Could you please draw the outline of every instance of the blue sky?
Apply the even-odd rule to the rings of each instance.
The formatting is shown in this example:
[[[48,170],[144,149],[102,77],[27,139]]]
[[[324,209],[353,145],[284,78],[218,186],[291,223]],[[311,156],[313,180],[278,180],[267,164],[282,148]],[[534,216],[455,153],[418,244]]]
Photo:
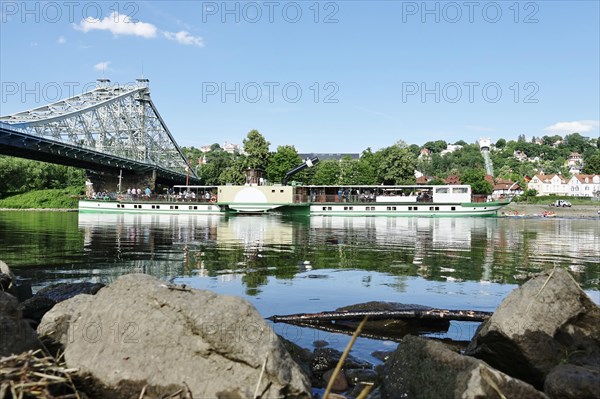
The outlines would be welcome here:
[[[481,137],[516,139],[519,134],[534,136],[579,132],[588,137],[598,137],[600,113],[600,10],[598,1],[477,2],[348,1],[246,2],[168,1],[25,2],[1,0],[0,51],[1,115],[9,114],[42,105],[80,91],[102,76],[124,84],[142,76],[149,78],[152,98],[179,144],[199,146],[224,141],[240,143],[250,129],[258,129],[273,145],[292,144],[301,152],[359,152],[368,147],[378,149],[400,140],[418,144],[440,139],[452,142],[462,139],[472,142]]]

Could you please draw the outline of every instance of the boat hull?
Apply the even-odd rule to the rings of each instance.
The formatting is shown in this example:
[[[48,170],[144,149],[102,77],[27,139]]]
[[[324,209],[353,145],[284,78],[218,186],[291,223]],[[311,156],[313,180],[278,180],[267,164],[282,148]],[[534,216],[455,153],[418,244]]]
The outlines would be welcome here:
[[[509,203],[503,202],[475,203],[446,203],[442,204],[428,203],[325,203],[287,204],[251,204],[172,202],[128,202],[93,200],[79,200],[79,209],[80,213],[118,213],[141,214],[215,214],[238,213],[272,213],[325,216],[388,216],[411,217],[473,217],[496,216],[498,211]]]
[[[477,203],[462,203],[458,204],[452,203],[441,204],[435,203],[414,203],[346,203],[312,204],[310,207],[310,215],[327,216],[389,216],[412,217],[475,217],[496,216],[498,211],[509,203],[499,202]]]
[[[214,203],[199,203],[177,202],[127,202],[96,200],[79,200],[79,212],[84,213],[119,213],[142,214],[223,214],[224,210],[222,206]]]

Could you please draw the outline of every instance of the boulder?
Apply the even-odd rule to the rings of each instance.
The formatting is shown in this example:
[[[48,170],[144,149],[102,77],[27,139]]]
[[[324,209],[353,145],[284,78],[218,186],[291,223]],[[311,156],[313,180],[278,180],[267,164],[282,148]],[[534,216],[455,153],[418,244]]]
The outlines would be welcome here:
[[[326,371],[335,368],[342,355],[342,352],[331,348],[318,348],[312,353],[311,364],[311,369],[317,373]],[[343,369],[372,369],[373,365],[369,362],[358,359],[351,355],[348,355],[344,362]]]
[[[0,260],[0,291],[7,292],[16,297],[16,280],[14,275],[6,263]]]
[[[419,337],[408,336],[401,341],[398,348],[385,364],[385,371],[382,378],[381,397],[385,399],[406,398],[459,398],[463,399],[478,398],[546,398],[546,396],[527,383],[513,378],[492,368],[483,361],[454,352],[441,343]]]
[[[252,398],[258,383],[260,398],[310,398],[310,386],[307,378],[292,359],[265,321],[252,305],[240,298],[174,286],[147,275],[125,275],[93,296],[78,296],[58,304],[45,315],[38,329],[41,334],[52,336],[64,345],[64,358],[68,367],[79,368],[81,373],[94,382],[94,397],[138,398],[143,387],[156,396],[170,394],[177,388],[189,393],[191,397]],[[264,374],[260,376],[266,359]]]
[[[549,373],[545,381],[544,390],[548,396],[552,398],[597,399],[600,394],[600,371],[570,364],[564,364],[556,367]]]
[[[95,294],[105,285],[100,283],[81,282],[79,283],[63,283],[55,284],[45,287],[37,292],[33,297],[24,301],[21,305],[23,313],[23,317],[30,320],[34,326],[38,325],[42,318],[56,303],[61,302],[78,295],[85,294]]]
[[[512,376],[528,382],[540,389],[544,386],[545,378],[552,369],[563,363],[570,363],[598,370],[600,366],[600,309],[580,288],[567,271],[557,268],[542,273],[509,294],[500,305],[491,318],[481,325],[467,349],[465,353],[483,360],[492,366]]]
[[[0,291],[0,357],[9,356],[13,354],[19,354],[23,352],[43,348],[34,330],[30,327],[28,323],[22,319],[22,315],[15,297],[5,292]]]
[[[95,295],[100,289],[104,287],[105,285],[101,283],[83,282],[77,283],[65,283],[53,284],[43,288],[36,293],[33,297],[43,297],[51,299],[58,303],[81,294],[88,294]]]

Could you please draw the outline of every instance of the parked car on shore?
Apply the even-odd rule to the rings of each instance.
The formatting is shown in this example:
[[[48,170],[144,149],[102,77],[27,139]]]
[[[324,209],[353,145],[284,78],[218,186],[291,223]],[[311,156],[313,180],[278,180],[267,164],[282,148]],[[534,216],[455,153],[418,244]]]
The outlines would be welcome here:
[[[559,207],[570,207],[572,206],[570,202],[566,200],[556,200],[555,202],[550,204],[550,206]]]

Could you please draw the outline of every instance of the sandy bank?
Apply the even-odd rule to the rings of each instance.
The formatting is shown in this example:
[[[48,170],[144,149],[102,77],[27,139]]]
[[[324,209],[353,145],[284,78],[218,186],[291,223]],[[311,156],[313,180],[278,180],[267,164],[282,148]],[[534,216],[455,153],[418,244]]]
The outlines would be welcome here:
[[[570,208],[559,208],[541,204],[511,203],[499,212],[499,216],[508,215],[541,216],[545,212],[554,212],[556,217],[565,218],[599,218],[600,203],[593,205],[574,205]]]

